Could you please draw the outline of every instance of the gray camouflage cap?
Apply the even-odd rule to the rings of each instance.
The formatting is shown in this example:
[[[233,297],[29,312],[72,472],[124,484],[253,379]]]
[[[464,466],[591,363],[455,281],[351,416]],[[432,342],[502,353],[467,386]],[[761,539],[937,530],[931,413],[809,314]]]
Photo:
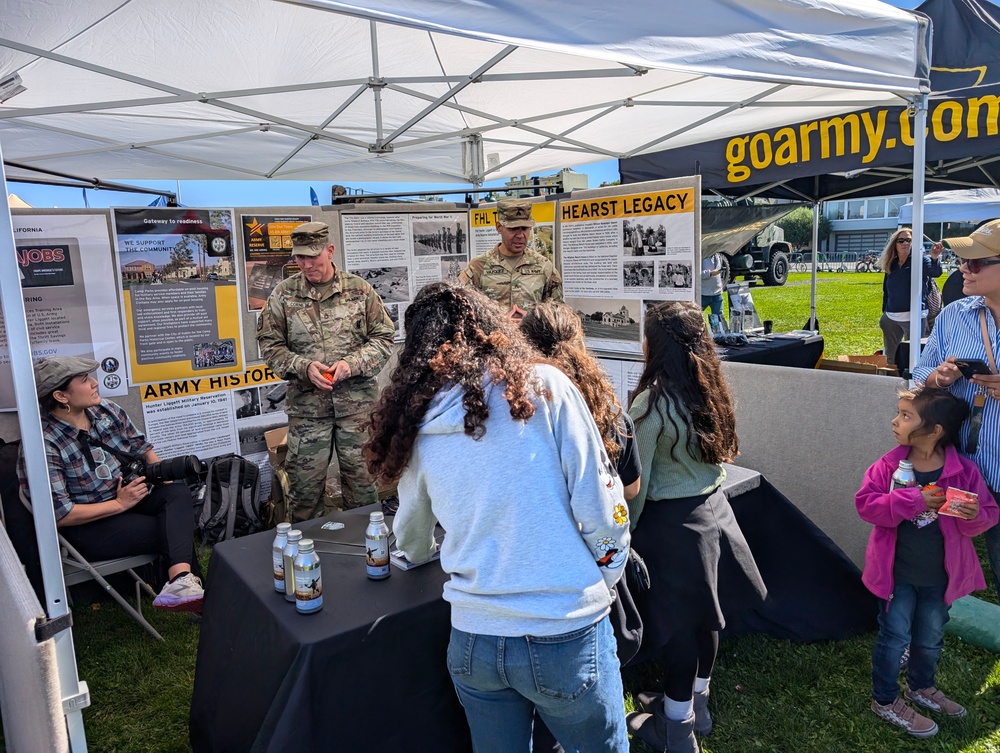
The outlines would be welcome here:
[[[536,223],[532,218],[531,213],[531,202],[526,199],[512,199],[498,202],[497,207],[497,221],[506,228],[534,227]]]
[[[294,228],[291,234],[292,250],[293,255],[314,257],[319,255],[330,245],[329,236],[329,227],[327,223],[316,221],[301,224]]]
[[[34,366],[34,372],[36,384],[36,391],[39,398],[46,397],[71,378],[83,374],[88,374],[96,370],[99,365],[97,361],[86,357],[54,357],[39,359]]]

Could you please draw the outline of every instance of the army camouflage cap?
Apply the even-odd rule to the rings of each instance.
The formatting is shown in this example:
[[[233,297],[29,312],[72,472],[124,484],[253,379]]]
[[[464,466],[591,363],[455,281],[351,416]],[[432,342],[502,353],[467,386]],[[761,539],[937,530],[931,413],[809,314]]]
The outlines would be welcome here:
[[[293,255],[314,257],[320,255],[330,244],[328,223],[314,221],[301,224],[294,228],[291,234],[292,250]]]
[[[497,221],[506,228],[534,227],[536,223],[532,218],[531,211],[531,202],[526,199],[513,199],[497,202]]]
[[[46,397],[70,379],[78,375],[91,373],[97,369],[99,365],[97,361],[86,357],[54,357],[39,359],[34,366],[34,371],[36,386],[36,391],[39,398]]]

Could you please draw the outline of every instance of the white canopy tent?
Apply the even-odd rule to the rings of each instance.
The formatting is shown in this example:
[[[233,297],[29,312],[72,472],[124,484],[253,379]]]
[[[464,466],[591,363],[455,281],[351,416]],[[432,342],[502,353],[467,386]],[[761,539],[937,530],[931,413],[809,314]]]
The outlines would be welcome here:
[[[975,224],[1000,218],[1000,189],[990,188],[977,188],[964,190],[933,192],[924,196],[923,212],[923,223],[940,222],[962,222]],[[899,224],[911,224],[913,220],[914,206],[912,202],[900,207],[898,220]]]
[[[249,0],[6,0],[0,22],[0,101],[0,148],[7,180],[50,174],[118,179],[311,179],[469,182],[552,169],[772,128],[906,99],[916,105],[915,133],[923,134],[929,53],[927,20],[872,0],[699,0],[635,0],[627,5],[555,0],[487,4],[473,0],[428,0],[356,2]],[[66,612],[41,436],[4,174],[0,173],[0,290],[14,370],[19,417],[35,504],[49,615]],[[85,689],[77,678],[70,630],[55,638],[72,749],[85,750],[80,698]],[[923,141],[916,141],[914,196],[922,192]]]

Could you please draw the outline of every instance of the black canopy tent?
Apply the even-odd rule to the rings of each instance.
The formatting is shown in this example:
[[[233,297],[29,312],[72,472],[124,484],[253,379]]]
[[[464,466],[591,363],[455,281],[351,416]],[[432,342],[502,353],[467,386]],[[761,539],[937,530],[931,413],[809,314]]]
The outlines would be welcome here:
[[[931,93],[926,99],[926,111],[916,112],[925,101],[917,99],[908,107],[879,107],[730,137],[685,147],[619,159],[622,184],[694,174],[702,175],[702,190],[737,199],[760,197],[811,201],[814,205],[813,249],[818,243],[819,202],[833,199],[874,196],[913,190],[915,206],[914,219],[921,225],[923,192],[1000,185],[1000,8],[984,0],[928,0],[915,10],[932,21]],[[911,309],[913,331],[919,330],[921,264],[914,263]],[[810,321],[816,321],[816,258],[814,254]],[[914,139],[915,126],[926,115],[926,139]],[[923,250],[919,245],[913,250],[919,263]],[[911,370],[919,353],[911,352]]]
[[[622,158],[619,162],[622,184],[692,174],[702,175],[702,190],[740,199],[756,196],[817,202],[836,198],[873,196],[910,191],[913,179],[914,142],[912,113],[905,107],[882,107],[722,139],[681,148]],[[983,0],[928,0],[915,10],[930,17],[933,25],[931,94],[928,106],[925,191],[937,191],[970,187],[1000,187],[1000,8]]]

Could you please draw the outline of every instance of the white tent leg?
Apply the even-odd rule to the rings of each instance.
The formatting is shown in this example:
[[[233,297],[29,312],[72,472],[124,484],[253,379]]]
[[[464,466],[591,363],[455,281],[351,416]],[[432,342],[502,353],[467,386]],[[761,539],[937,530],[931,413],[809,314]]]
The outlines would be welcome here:
[[[925,93],[915,99],[913,170],[913,203],[911,258],[910,333],[910,343],[908,368],[911,375],[919,360],[922,329],[922,319],[921,315],[923,282],[923,225],[924,209],[923,205],[925,170],[927,106],[928,97]]]
[[[810,301],[810,317],[808,329],[817,329],[817,262],[819,246],[819,221],[820,203],[816,201],[813,205],[813,221],[811,246],[812,250],[812,267]]]
[[[51,620],[69,613],[48,476],[40,417],[37,408],[37,400],[25,310],[13,234],[13,223],[7,198],[8,190],[0,151],[0,274],[0,297],[8,342],[19,422],[29,483],[33,494],[36,532],[40,556],[47,614]],[[72,632],[68,627],[54,636],[60,692],[72,753],[85,753],[87,746],[81,710],[90,703],[86,684],[80,681],[77,670]]]

